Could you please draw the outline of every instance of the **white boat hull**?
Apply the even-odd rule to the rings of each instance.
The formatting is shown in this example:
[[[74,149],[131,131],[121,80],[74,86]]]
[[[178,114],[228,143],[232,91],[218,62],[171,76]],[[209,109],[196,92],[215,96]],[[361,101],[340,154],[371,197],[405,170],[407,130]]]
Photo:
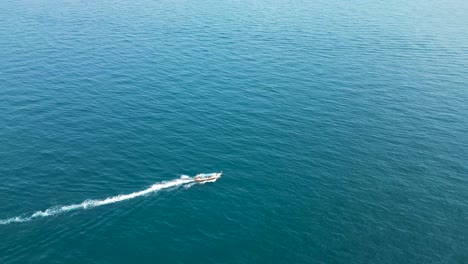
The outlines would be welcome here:
[[[201,174],[199,174],[194,177],[194,181],[197,182],[211,182],[215,181],[222,176],[222,172],[219,173]]]

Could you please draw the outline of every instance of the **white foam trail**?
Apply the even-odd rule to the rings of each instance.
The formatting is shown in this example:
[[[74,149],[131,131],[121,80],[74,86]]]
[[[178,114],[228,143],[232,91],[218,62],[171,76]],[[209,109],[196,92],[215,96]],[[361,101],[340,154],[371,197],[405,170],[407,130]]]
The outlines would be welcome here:
[[[183,188],[187,189],[196,184],[198,184],[196,182],[193,182],[189,183],[183,186]]]
[[[0,225],[4,225],[12,223],[28,222],[36,218],[52,216],[74,210],[86,209],[100,206],[114,203],[127,200],[146,195],[150,193],[156,192],[160,190],[183,185],[192,186],[187,183],[192,183],[195,181],[193,179],[185,175],[180,178],[175,180],[165,182],[157,183],[148,188],[144,190],[128,194],[123,195],[119,195],[100,200],[87,200],[79,204],[75,204],[63,206],[58,206],[49,208],[44,211],[38,211],[28,216],[18,216],[6,219],[0,219]]]

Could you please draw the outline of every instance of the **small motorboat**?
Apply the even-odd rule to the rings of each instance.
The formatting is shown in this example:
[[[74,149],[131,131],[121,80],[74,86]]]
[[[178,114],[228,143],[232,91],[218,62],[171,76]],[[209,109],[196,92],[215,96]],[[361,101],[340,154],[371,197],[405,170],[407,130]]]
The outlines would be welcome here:
[[[220,173],[210,173],[204,174],[206,173],[199,174],[194,177],[194,181],[196,182],[200,182],[213,181],[221,177],[222,173],[223,172],[218,172]]]

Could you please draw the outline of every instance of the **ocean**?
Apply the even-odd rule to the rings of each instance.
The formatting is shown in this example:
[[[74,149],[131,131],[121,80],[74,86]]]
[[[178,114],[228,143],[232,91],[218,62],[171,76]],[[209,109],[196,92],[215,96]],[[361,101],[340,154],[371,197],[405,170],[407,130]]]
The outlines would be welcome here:
[[[33,263],[309,263],[468,263],[468,2],[460,0],[444,1],[332,1],[267,0],[263,1],[121,0],[84,1],[0,0],[0,264]],[[195,174],[224,171],[221,179],[203,184],[193,183]]]

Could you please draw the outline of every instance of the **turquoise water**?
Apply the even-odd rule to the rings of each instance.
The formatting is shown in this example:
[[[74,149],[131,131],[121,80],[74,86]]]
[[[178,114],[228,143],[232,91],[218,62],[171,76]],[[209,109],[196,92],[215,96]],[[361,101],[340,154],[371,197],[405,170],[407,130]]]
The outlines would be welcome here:
[[[416,263],[468,263],[468,26],[468,5],[466,1],[303,1],[237,1],[189,0],[84,1],[6,0],[0,2],[0,263]],[[222,171],[224,176],[213,183],[193,184],[191,177],[199,173]]]

